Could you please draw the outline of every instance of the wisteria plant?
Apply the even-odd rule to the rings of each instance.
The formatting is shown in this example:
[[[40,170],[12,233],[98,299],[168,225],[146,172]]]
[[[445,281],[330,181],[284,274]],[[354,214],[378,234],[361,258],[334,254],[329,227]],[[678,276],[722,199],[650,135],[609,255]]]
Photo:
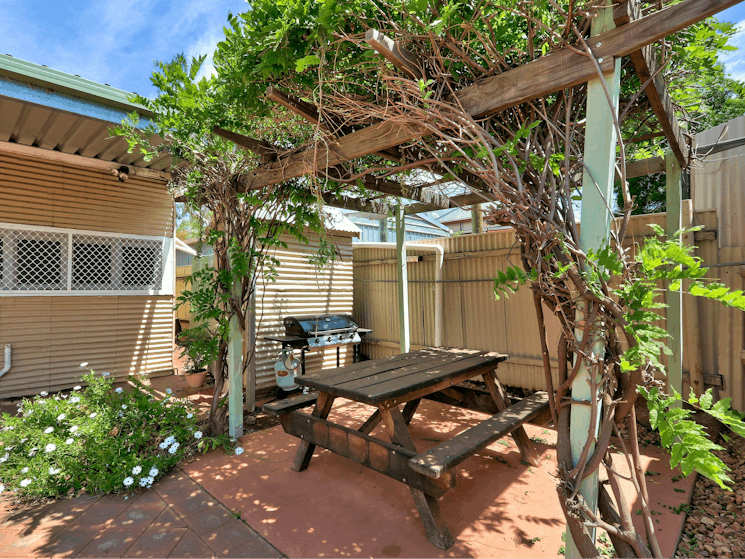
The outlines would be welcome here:
[[[97,375],[91,370],[69,394],[61,393],[50,395],[45,392],[19,402],[17,415],[2,414],[0,434],[0,492],[14,491],[21,499],[57,497],[85,492],[92,494],[126,492],[142,487],[149,487],[180,461],[200,450],[222,445],[228,449],[232,445],[227,436],[209,441],[199,428],[196,411],[188,401],[175,398],[169,388],[164,399],[159,399],[151,388],[135,377],[130,377],[132,387],[114,387],[115,380],[107,373]]]

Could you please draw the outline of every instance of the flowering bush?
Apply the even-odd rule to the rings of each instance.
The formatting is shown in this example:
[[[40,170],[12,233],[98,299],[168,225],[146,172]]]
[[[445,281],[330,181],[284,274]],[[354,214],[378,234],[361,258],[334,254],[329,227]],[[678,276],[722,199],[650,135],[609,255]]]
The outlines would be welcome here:
[[[212,448],[225,441],[207,440],[197,426],[196,414],[190,403],[173,398],[169,389],[165,400],[158,400],[152,390],[136,378],[131,378],[134,385],[131,390],[113,389],[113,381],[107,374],[97,377],[92,372],[83,378],[87,387],[76,386],[69,395],[58,394],[51,397],[45,392],[19,403],[19,416],[14,417],[4,414],[0,431],[0,491],[16,490],[18,495],[25,498],[60,496],[71,492],[106,493],[133,490],[138,487],[148,487],[182,459],[211,443]]]

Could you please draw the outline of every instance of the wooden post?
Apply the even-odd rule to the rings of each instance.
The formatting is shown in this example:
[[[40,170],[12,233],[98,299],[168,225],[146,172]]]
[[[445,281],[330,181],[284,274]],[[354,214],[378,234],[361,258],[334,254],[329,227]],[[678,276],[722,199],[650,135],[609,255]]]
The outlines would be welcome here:
[[[668,358],[667,374],[669,389],[673,389],[682,394],[683,319],[682,312],[682,297],[681,282],[679,282],[677,289],[673,290],[668,287],[666,291],[667,315],[666,325],[670,337],[669,346],[673,353]],[[681,168],[672,150],[667,149],[666,154],[666,234],[668,239],[673,239],[674,234],[681,228],[682,222],[682,195]]]
[[[481,205],[473,205],[471,209],[471,216],[472,234],[484,233],[484,222],[483,213],[481,209]]]
[[[255,311],[256,307],[255,290],[255,286],[251,297],[248,311],[246,314],[246,328],[247,334],[246,339],[248,348],[251,352],[251,358],[247,368],[245,398],[245,407],[250,412],[255,411],[256,377],[256,318]]]
[[[388,218],[384,218],[379,221],[379,230],[380,242],[388,242]]]
[[[238,317],[234,315],[231,319],[228,346],[228,375],[229,395],[228,399],[229,409],[229,433],[231,437],[237,438],[243,435],[243,413],[244,409],[243,398],[243,377],[242,373],[243,343],[243,336]],[[240,305],[241,291],[240,283],[235,277],[232,295]]]
[[[398,298],[399,304],[400,346],[400,353],[408,353],[410,349],[410,332],[409,328],[408,287],[407,260],[405,241],[405,222],[404,207],[399,204],[396,209],[396,231],[397,253]]]
[[[612,219],[613,187],[615,169],[617,134],[613,116],[618,114],[621,60],[619,56],[610,72],[603,74],[612,102],[611,108],[600,78],[588,81],[587,108],[587,120],[585,136],[584,157],[585,169],[583,173],[580,245],[583,251],[599,248],[609,237]],[[571,407],[570,424],[570,440],[572,460],[576,465],[589,436],[596,438],[602,413],[598,413],[595,425],[590,424],[590,407],[586,405],[575,405]],[[572,385],[572,401],[587,401],[596,400],[600,406],[597,392],[593,393],[590,384],[590,375],[598,373],[587,369],[586,364],[581,364],[578,375]],[[597,510],[599,484],[597,471],[580,482],[580,493],[591,510]],[[591,34],[594,36],[614,28],[612,7],[599,9],[597,18],[592,23]],[[581,557],[567,529],[565,558]],[[591,352],[602,357],[604,353],[603,340],[595,340],[591,346]],[[578,321],[582,325],[584,305],[578,304]],[[583,331],[581,326],[574,332],[578,341],[582,339]],[[595,528],[589,528],[591,538],[595,538]]]

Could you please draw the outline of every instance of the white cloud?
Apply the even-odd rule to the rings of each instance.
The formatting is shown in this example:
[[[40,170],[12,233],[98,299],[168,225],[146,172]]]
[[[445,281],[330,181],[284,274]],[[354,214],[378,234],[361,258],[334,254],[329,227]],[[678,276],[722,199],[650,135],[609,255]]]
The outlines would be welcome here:
[[[745,20],[741,20],[736,25],[737,32],[729,41],[732,46],[737,47],[738,50],[726,53],[720,55],[720,60],[725,66],[726,70],[733,78],[741,81],[745,81]]]

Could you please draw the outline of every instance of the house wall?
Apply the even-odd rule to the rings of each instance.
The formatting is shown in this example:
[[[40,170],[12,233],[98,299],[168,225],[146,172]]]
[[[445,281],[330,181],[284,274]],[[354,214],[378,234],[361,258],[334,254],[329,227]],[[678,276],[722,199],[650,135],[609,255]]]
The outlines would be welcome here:
[[[12,347],[12,368],[0,380],[0,398],[30,394],[69,387],[76,383],[83,372],[79,364],[86,361],[97,372],[107,371],[118,378],[125,378],[129,373],[166,374],[172,372],[173,306],[172,295],[38,295],[8,296],[0,293],[0,348],[9,342]],[[125,183],[120,182],[105,170],[77,166],[64,163],[12,155],[0,151],[0,223],[62,228],[111,233],[165,237],[173,237],[173,201],[163,182],[131,176]],[[171,267],[165,274],[174,274]]]

